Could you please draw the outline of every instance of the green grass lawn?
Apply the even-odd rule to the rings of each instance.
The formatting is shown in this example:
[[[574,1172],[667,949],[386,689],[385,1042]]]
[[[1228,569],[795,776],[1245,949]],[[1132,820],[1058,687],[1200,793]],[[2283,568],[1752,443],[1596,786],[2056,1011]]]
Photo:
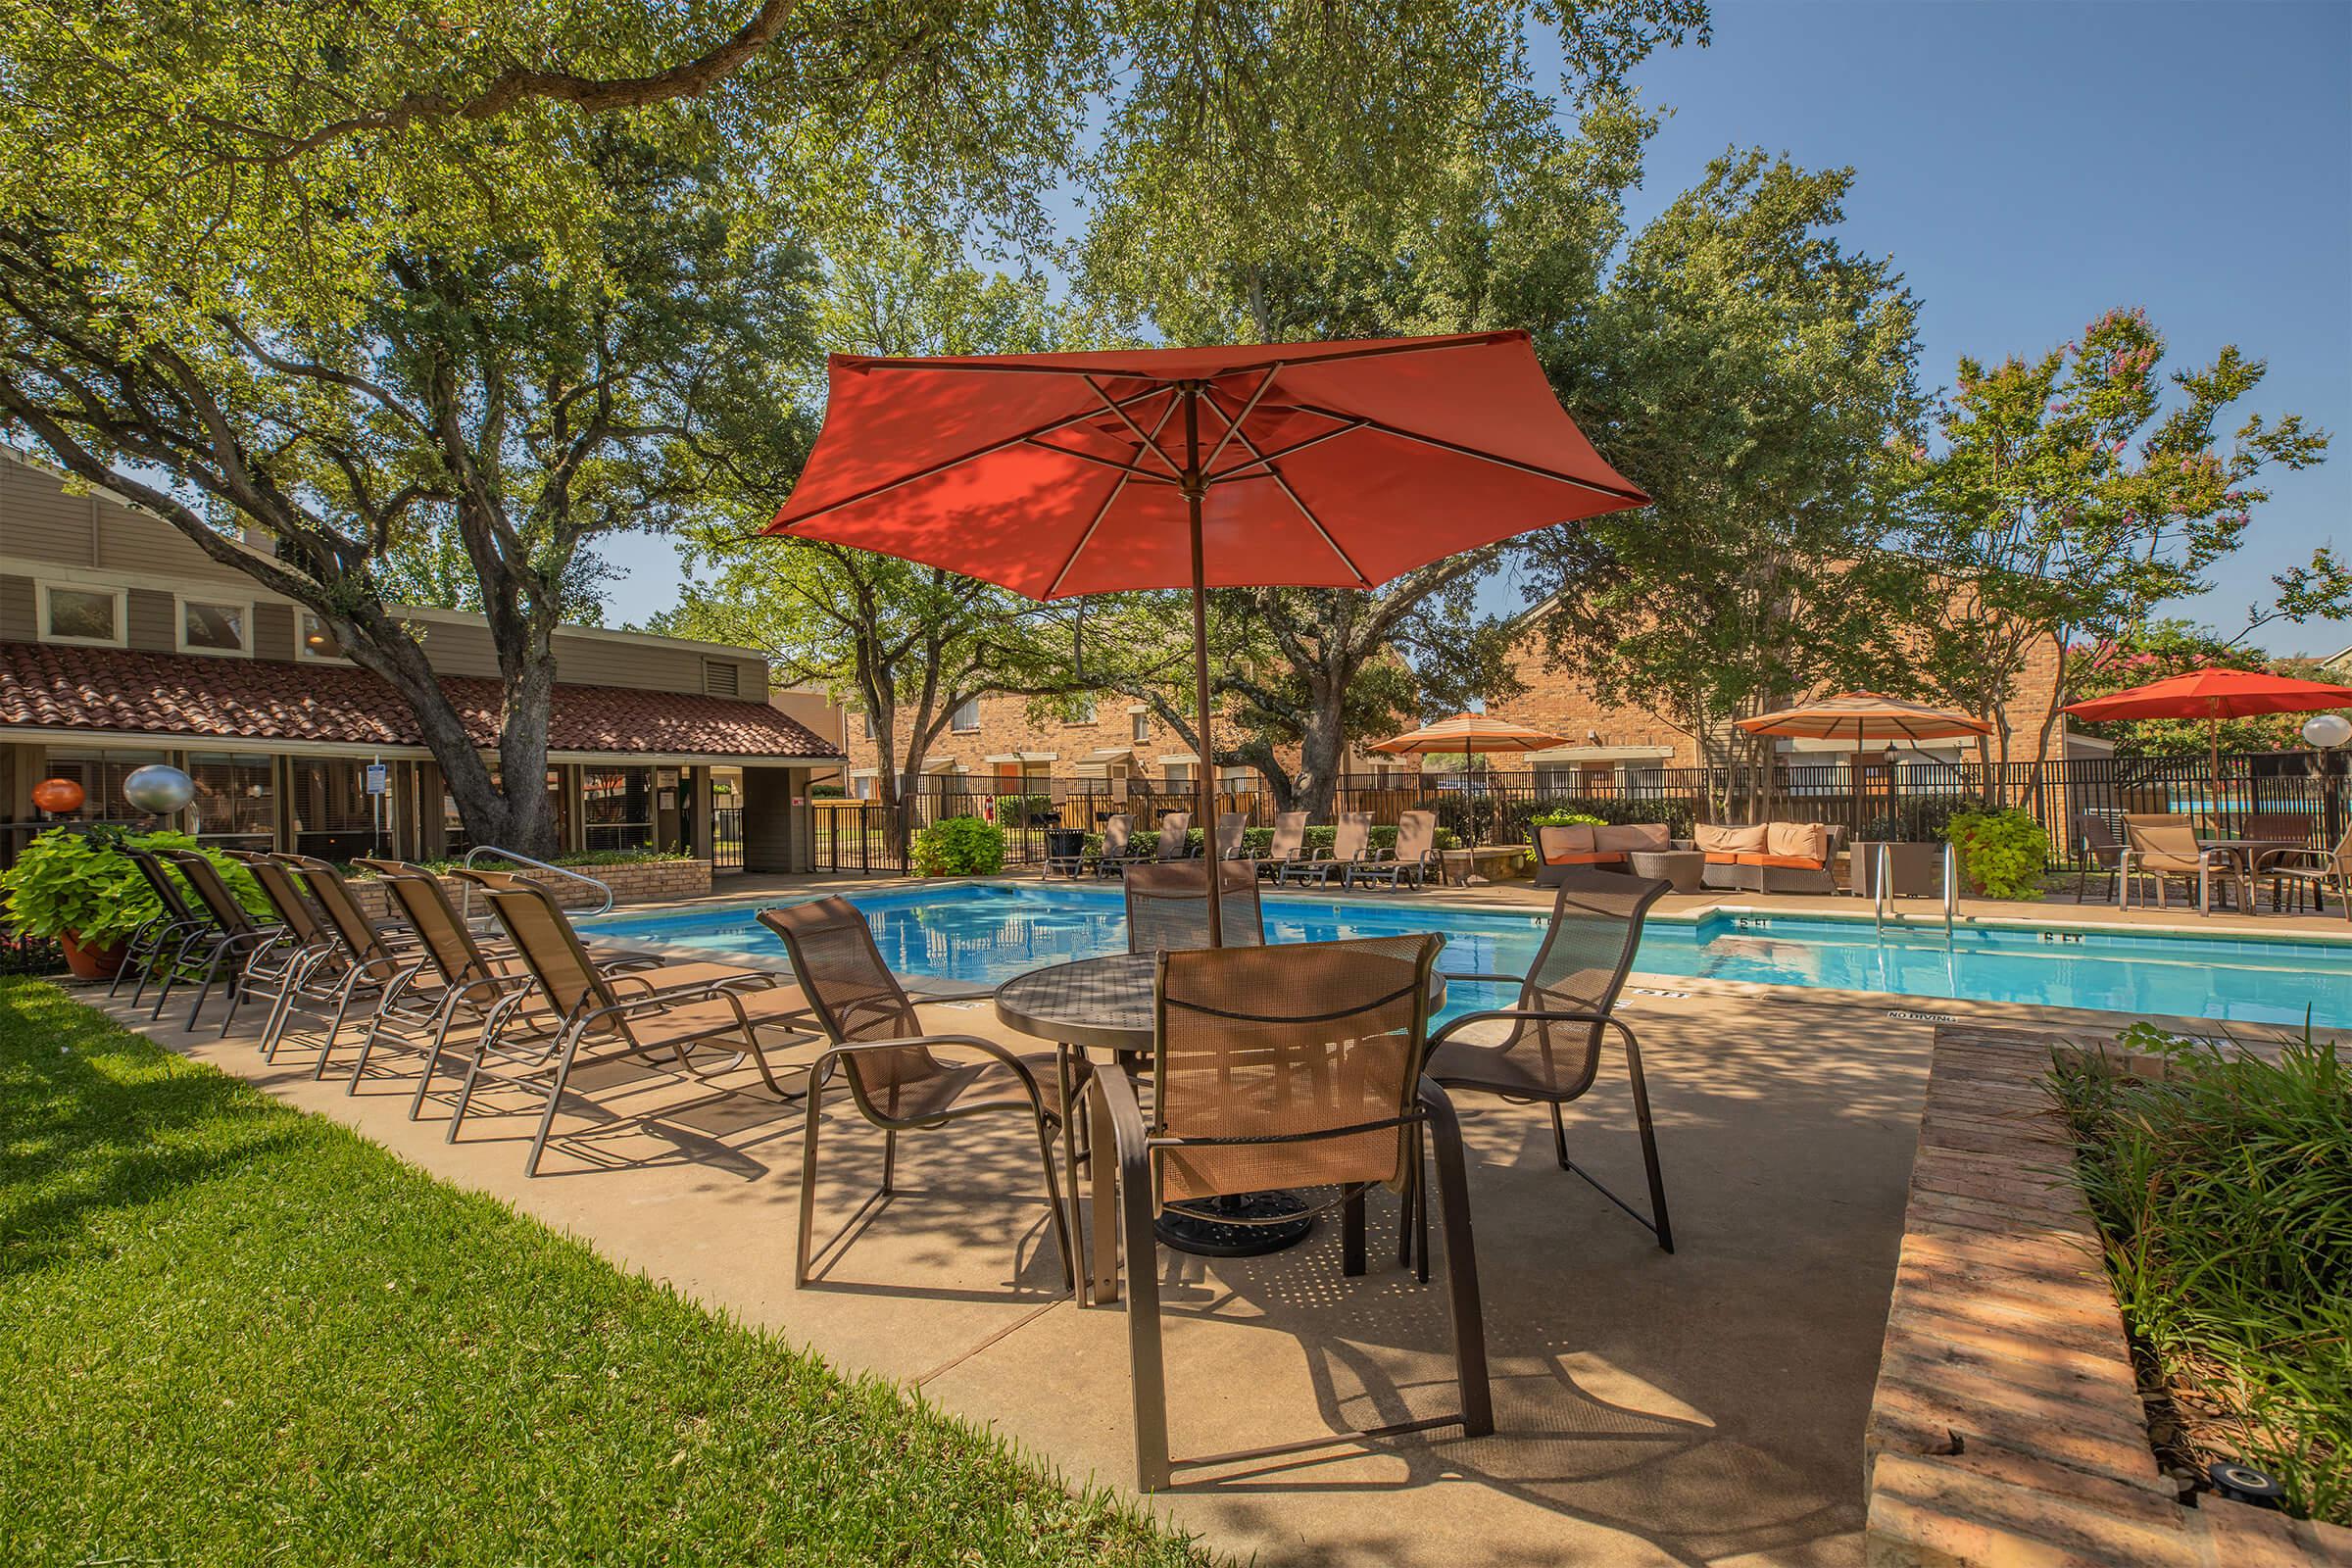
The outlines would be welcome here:
[[[870,1381],[851,1381],[766,1335],[732,1324],[489,1200],[445,1187],[350,1132],[151,1046],[40,981],[0,980],[0,1559],[13,1564],[647,1563],[1175,1563],[1200,1560],[1184,1544],[1103,1494],[1076,1495],[992,1440]]]

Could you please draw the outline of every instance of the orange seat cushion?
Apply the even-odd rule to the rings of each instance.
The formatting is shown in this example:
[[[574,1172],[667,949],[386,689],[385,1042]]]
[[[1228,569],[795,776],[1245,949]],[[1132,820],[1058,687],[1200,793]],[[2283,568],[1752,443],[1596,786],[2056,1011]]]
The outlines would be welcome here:
[[[1733,864],[1741,862],[1743,857],[1728,852],[1709,851],[1704,853],[1704,862],[1710,864]]]
[[[1823,868],[1820,859],[1804,856],[1762,854],[1740,854],[1734,858],[1738,864],[1748,866],[1812,869],[1817,870]]]
[[[1622,853],[1602,851],[1589,851],[1545,856],[1544,863],[1548,865],[1601,865],[1621,863],[1625,858]]]

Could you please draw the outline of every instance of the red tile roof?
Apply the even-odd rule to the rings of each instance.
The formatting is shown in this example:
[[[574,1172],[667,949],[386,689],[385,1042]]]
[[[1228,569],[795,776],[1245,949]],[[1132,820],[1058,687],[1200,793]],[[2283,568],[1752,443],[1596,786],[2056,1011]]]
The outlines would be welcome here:
[[[368,671],[349,666],[15,642],[0,644],[0,723],[81,730],[262,741],[303,741],[375,747],[421,748],[422,735],[409,708],[390,685]],[[765,704],[715,696],[561,683],[555,689],[549,739],[550,751],[634,755],[822,758],[838,755],[835,747]],[[488,678],[445,677],[440,683],[477,745],[495,746],[501,685]]]

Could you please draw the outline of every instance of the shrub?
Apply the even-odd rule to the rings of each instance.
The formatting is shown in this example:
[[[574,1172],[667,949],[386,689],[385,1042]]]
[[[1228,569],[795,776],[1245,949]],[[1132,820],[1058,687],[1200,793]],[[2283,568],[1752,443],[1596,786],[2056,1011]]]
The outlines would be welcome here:
[[[1011,828],[1027,828],[1054,810],[1052,797],[1047,794],[1017,794],[997,797],[995,803],[996,820],[1002,825]]]
[[[2126,1326],[2172,1393],[2182,1430],[2167,1446],[2200,1469],[2214,1457],[2240,1457],[2280,1481],[2291,1512],[2352,1525],[2352,1216],[2344,1174],[2352,1168],[2352,1081],[2335,1046],[2305,1038],[2284,1044],[2276,1062],[2134,1024],[2117,1042],[2125,1051],[2157,1056],[2162,1072],[2133,1077],[2108,1055],[2067,1052],[2057,1057],[2051,1085],[2077,1138],[2073,1171],[2103,1233],[2107,1265]]]
[[[1950,817],[1944,836],[1955,846],[1963,876],[1980,896],[1999,900],[2031,900],[2040,897],[2047,860],[2047,841],[2041,824],[2029,812],[2013,809],[1962,811]]]
[[[1499,836],[1505,841],[1526,841],[1532,825],[1542,821],[1556,824],[1565,819],[1611,825],[1665,823],[1674,838],[1690,838],[1693,822],[1704,819],[1698,800],[1689,795],[1655,796],[1625,799],[1609,796],[1555,795],[1504,803]],[[1440,806],[1446,824],[1465,834],[1491,831],[1496,817],[1494,802],[1476,797],[1455,797]]]
[[[169,830],[129,835],[120,828],[98,827],[85,830],[60,827],[38,835],[25,846],[15,866],[0,875],[9,924],[25,936],[50,939],[70,931],[87,946],[104,948],[122,940],[161,911],[158,900],[135,865],[119,851],[122,843],[149,850],[199,850],[219,868],[230,889],[258,918],[274,920],[250,872],[216,850],[202,847],[188,834]]]
[[[961,815],[940,819],[918,830],[912,847],[915,871],[925,876],[987,875],[1002,871],[1004,858],[1004,834],[1002,828],[977,816]]]
[[[1580,825],[1601,826],[1607,824],[1602,817],[1582,811],[1554,810],[1532,814],[1527,819],[1529,826],[1534,827]]]

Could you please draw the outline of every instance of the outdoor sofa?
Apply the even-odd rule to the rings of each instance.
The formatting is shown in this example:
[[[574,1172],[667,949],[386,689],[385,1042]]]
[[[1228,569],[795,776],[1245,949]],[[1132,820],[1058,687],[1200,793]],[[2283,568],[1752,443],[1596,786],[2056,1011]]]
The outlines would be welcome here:
[[[1574,824],[1530,827],[1535,853],[1537,887],[1559,887],[1569,869],[1594,869],[1625,872],[1631,869],[1628,858],[1633,853],[1670,850],[1676,847],[1668,823],[1642,823],[1634,824]]]
[[[1829,893],[1837,891],[1833,866],[1843,829],[1841,825],[1814,822],[1774,821],[1744,826],[1698,824],[1690,843],[1705,857],[1701,884],[1710,889],[1773,893]]]

